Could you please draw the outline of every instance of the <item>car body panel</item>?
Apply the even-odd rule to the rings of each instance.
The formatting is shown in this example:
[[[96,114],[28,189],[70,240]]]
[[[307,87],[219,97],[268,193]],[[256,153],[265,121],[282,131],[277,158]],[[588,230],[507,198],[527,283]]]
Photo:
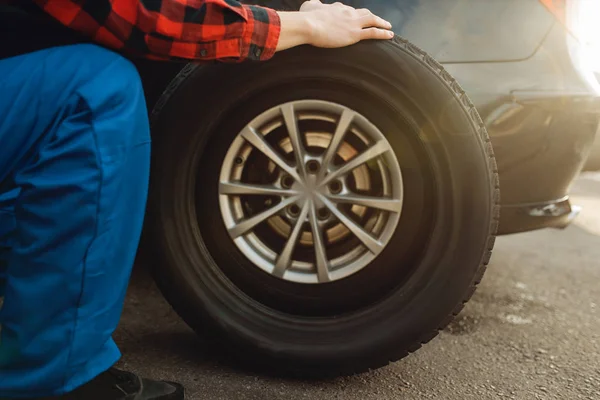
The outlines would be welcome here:
[[[521,60],[532,56],[542,42],[554,23],[554,16],[536,0],[341,0],[342,3],[358,8],[367,8],[391,22],[396,33],[411,40],[415,44],[425,50],[440,62],[471,62]],[[284,9],[288,0],[250,0],[245,3],[261,4],[277,9]],[[338,0],[323,0],[324,3],[332,3]]]
[[[375,13],[383,16],[392,23],[396,33],[407,38],[423,49],[440,62],[473,62],[518,60],[525,59],[533,55],[553,24],[554,19],[550,13],[535,0],[495,0],[491,1],[471,0],[361,0],[355,2],[357,7],[369,8]],[[515,37],[522,38],[515,41]]]

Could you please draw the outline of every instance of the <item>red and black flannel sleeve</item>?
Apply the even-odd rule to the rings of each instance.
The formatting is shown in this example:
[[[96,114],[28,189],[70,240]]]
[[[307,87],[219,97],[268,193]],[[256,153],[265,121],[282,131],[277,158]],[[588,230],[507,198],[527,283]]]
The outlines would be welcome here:
[[[103,45],[135,55],[153,59],[181,59],[202,61],[219,60],[227,61],[266,60],[273,56],[279,39],[280,29],[280,20],[278,15],[273,9],[246,5],[234,0],[33,0],[49,14],[66,26],[81,32]]]

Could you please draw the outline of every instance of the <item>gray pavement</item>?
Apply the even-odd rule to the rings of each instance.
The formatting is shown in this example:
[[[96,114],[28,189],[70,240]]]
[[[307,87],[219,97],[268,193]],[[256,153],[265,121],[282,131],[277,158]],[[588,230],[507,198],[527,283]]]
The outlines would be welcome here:
[[[472,300],[449,328],[415,354],[379,370],[353,377],[318,382],[275,379],[239,369],[221,359],[216,349],[196,337],[177,317],[165,302],[146,273],[142,269],[135,271],[117,338],[124,355],[121,365],[151,377],[182,381],[187,386],[189,399],[266,399],[270,400],[319,399],[403,399],[528,399],[600,399],[600,175],[588,174],[579,179],[572,190],[574,202],[585,207],[575,223],[565,230],[546,230],[498,238],[489,270]]]

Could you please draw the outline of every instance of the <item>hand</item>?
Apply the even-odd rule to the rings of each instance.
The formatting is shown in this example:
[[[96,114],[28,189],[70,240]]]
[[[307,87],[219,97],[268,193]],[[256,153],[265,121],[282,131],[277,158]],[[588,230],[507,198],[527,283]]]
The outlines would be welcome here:
[[[338,3],[330,4],[324,4],[317,0],[310,0],[303,3],[299,12],[278,12],[281,19],[281,32],[277,51],[283,50],[303,44],[308,44],[318,47],[330,48],[343,47],[354,44],[362,40],[371,39],[391,39],[394,35],[391,30],[391,24],[366,9],[358,9]]]
[[[356,9],[338,2],[331,4],[324,4],[317,0],[310,0],[303,3],[300,9],[301,12],[306,12],[311,28],[311,39],[309,43],[314,46],[327,48],[342,47],[354,44],[362,40],[371,39],[389,39],[394,36],[389,22],[375,15],[367,9]]]

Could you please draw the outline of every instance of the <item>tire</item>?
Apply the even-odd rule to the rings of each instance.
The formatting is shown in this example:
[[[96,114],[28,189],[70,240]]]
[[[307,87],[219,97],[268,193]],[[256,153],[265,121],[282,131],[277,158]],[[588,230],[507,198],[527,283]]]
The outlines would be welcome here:
[[[223,344],[223,350],[254,366],[273,368],[280,372],[319,377],[352,374],[380,367],[402,358],[436,336],[462,308],[479,283],[490,258],[499,219],[499,194],[497,169],[490,141],[479,115],[456,81],[434,60],[409,42],[397,37],[391,41],[364,42],[344,49],[329,50],[301,47],[279,54],[269,62],[186,67],[170,86],[151,115],[154,146],[153,171],[146,228],[152,244],[154,277],[164,296],[188,325],[200,334],[210,336]],[[335,104],[355,111],[382,133],[391,149],[379,166],[397,162],[402,174],[403,202],[400,216],[382,251],[363,268],[331,282],[313,284],[273,276],[258,266],[233,239],[226,225],[219,185],[228,157],[245,126],[264,111],[292,101],[306,100]],[[329,236],[324,251],[327,256],[338,249]],[[361,241],[352,235],[348,246],[364,251]],[[266,167],[252,179],[267,179],[271,171]],[[235,158],[245,168],[256,148],[244,159]],[[321,254],[306,247],[298,254]]]

